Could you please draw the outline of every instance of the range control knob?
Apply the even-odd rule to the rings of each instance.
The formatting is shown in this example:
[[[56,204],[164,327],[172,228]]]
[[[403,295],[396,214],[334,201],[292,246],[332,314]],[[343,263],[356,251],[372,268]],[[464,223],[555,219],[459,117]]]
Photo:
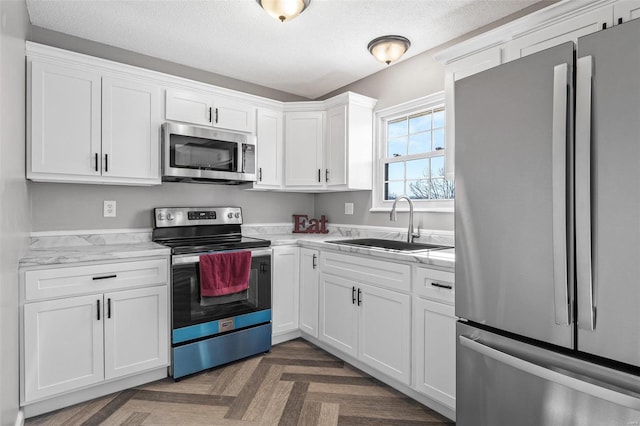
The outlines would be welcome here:
[[[164,214],[163,213],[159,213],[157,217],[157,218],[159,221],[163,221],[165,218]]]
[[[167,213],[166,218],[167,220],[171,221],[175,218],[174,217],[171,213]]]
[[[231,219],[233,218],[233,213],[231,212],[229,212],[227,216],[230,220]]]
[[[236,218],[240,218],[240,212],[236,212],[235,215]]]

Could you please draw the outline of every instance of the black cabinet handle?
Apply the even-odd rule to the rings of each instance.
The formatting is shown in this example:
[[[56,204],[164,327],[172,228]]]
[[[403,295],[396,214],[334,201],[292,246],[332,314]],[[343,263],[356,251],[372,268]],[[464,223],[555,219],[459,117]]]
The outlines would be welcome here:
[[[98,153],[95,153],[95,171],[98,172]]]
[[[356,300],[356,295],[355,297],[356,292],[356,288],[354,287],[352,287],[352,304],[355,304]]]
[[[318,181],[320,184],[321,180],[321,169],[318,169]]]
[[[218,112],[218,108],[215,108],[215,123],[218,123],[218,117],[219,119]]]
[[[259,175],[258,179],[261,183],[262,179],[262,169],[260,166],[259,171]]]
[[[96,304],[97,308],[97,320],[99,321],[101,319],[100,308],[100,300],[97,300]]]
[[[430,284],[435,287],[447,289],[452,289],[452,286],[450,285],[446,285],[433,282]]]
[[[108,154],[105,154],[105,172],[108,172]]]
[[[111,318],[111,300],[109,297],[107,300],[107,318]]]
[[[110,275],[95,277],[91,278],[94,280],[101,280],[106,279],[115,278],[118,276],[114,274],[115,275]]]
[[[211,124],[212,120],[212,109],[213,108],[209,107],[209,118],[208,120]]]
[[[357,305],[360,306],[362,302],[361,296],[361,292],[362,293],[360,288],[358,288],[358,290]]]
[[[329,171],[330,170],[326,169],[325,174],[325,181],[328,182],[329,182]]]
[[[313,254],[312,259],[312,268],[315,269],[316,269],[317,265],[316,261],[317,257],[317,255],[315,254]]]

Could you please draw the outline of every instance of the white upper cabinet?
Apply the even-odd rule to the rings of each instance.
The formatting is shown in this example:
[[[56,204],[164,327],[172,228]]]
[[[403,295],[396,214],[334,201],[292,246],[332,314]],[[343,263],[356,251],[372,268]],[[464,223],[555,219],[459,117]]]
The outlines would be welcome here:
[[[28,153],[28,178],[46,181],[48,176],[57,176],[59,180],[70,179],[81,179],[85,176],[101,176],[101,102],[101,75],[94,72],[45,62],[33,61],[31,65],[30,104],[30,122],[28,128],[31,143],[27,143]]]
[[[165,115],[167,120],[176,121],[231,130],[251,133],[255,133],[255,107],[247,103],[218,96],[212,94],[191,92],[180,90],[166,89]]]
[[[629,21],[640,17],[640,0],[624,0],[618,2],[614,4],[614,21],[616,24]]]
[[[576,42],[579,37],[601,30],[605,26],[610,28],[613,24],[613,8],[610,6],[593,10],[586,13],[576,15],[516,37],[508,44],[506,61],[509,61],[532,54],[568,41],[572,41]]]
[[[260,108],[257,111],[256,129],[257,145],[257,181],[254,185],[254,188],[267,188],[278,189],[282,187],[283,183],[283,174],[284,146],[283,123],[284,117],[282,111]]]
[[[313,112],[286,112],[285,117],[286,165],[285,180],[286,186],[315,187],[323,187],[324,163],[323,159],[324,139],[324,111]]]
[[[377,100],[348,92],[322,102],[315,102],[317,110],[309,110],[309,103],[296,103],[303,111],[296,111],[296,107],[290,107],[285,114],[285,144],[286,158],[285,187],[293,190],[330,191],[363,190],[372,189],[373,141],[373,108]]]
[[[33,59],[30,63],[30,76],[28,88],[28,107],[27,178],[36,181],[145,185],[160,184],[160,86],[143,83],[136,79],[113,78],[80,66],[66,65]]]
[[[160,161],[159,157],[160,147],[160,88],[154,85],[118,78],[104,77],[102,83],[102,137],[103,177],[146,179],[152,180],[157,179],[160,174]]]

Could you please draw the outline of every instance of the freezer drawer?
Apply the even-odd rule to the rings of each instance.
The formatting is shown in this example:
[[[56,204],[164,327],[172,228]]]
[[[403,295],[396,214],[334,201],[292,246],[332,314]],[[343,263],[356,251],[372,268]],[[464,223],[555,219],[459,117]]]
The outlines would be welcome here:
[[[560,425],[567,426],[640,425],[640,377],[624,373],[481,330],[459,322],[457,328],[457,426],[495,426],[508,425],[533,426]]]

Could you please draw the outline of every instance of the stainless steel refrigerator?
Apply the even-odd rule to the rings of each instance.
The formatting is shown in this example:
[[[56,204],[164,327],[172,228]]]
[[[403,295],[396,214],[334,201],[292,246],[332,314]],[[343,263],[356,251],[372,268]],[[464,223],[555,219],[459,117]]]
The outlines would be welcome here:
[[[456,140],[455,215],[456,251],[456,314],[460,319],[457,328],[457,421],[459,426],[563,425],[640,425],[640,20],[635,20],[580,38],[577,44],[566,43],[460,80],[455,87]]]

